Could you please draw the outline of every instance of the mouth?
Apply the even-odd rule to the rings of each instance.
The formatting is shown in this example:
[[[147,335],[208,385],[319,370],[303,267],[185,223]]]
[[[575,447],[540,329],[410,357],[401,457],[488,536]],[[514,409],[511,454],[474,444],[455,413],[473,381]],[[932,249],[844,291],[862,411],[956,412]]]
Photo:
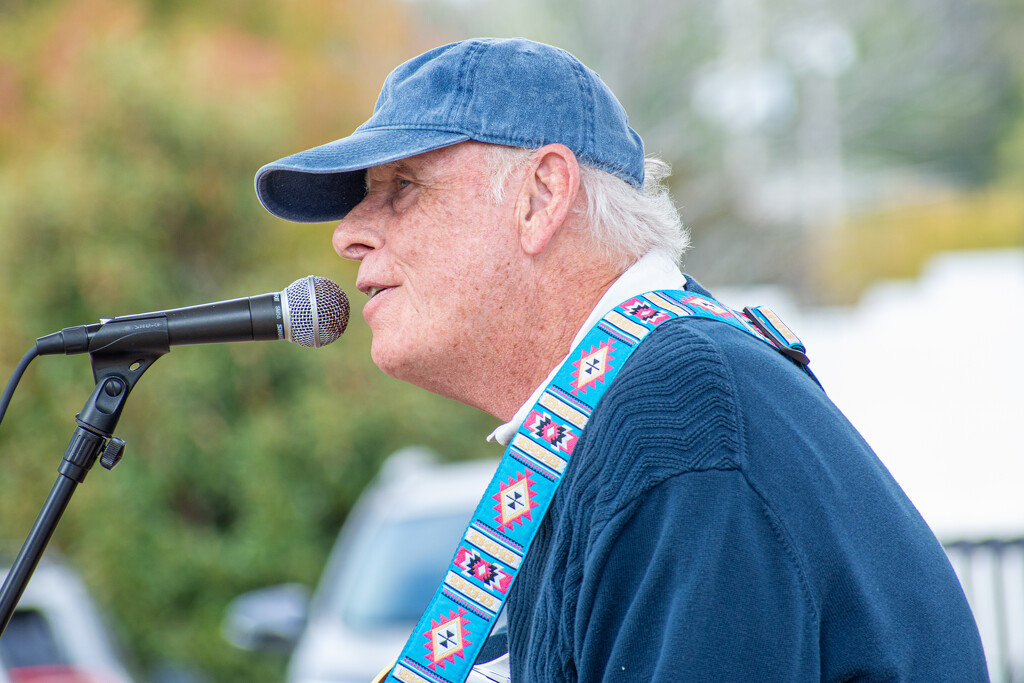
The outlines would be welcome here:
[[[367,286],[358,288],[371,300],[381,293],[393,288],[394,287],[383,285],[369,285]]]

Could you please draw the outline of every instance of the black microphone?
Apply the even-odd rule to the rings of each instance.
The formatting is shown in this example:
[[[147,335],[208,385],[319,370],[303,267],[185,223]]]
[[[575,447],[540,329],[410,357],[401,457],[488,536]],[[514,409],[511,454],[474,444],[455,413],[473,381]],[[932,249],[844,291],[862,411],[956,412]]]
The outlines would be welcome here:
[[[291,283],[284,291],[181,308],[115,317],[92,324],[73,327],[36,339],[39,355],[58,354],[101,353],[107,348],[131,346],[133,336],[141,342],[165,329],[167,346],[247,341],[270,341],[284,339],[307,347],[318,348],[336,340],[346,330],[349,314],[349,303],[343,291],[332,279],[311,275]]]

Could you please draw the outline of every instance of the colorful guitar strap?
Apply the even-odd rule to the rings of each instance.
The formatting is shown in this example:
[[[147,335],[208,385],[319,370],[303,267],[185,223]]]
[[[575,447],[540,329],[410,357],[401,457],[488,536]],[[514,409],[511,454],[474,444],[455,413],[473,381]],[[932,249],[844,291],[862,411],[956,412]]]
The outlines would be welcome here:
[[[733,311],[704,296],[685,291],[659,291],[632,298],[615,307],[592,328],[559,369],[504,452],[496,472],[474,514],[442,582],[385,681],[409,683],[464,683],[504,603],[521,565],[565,471],[575,445],[597,403],[639,343],[658,326],[678,317],[700,317],[730,324],[781,351],[808,372],[805,350],[797,337],[768,309],[761,307]]]

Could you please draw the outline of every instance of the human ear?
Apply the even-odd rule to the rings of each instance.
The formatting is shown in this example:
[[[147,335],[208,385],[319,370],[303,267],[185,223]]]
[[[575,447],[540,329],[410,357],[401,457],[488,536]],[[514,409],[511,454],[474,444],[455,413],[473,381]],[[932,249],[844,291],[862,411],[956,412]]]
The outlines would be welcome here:
[[[550,144],[536,150],[531,158],[519,199],[520,212],[518,216],[520,239],[524,253],[535,256],[543,252],[567,218],[578,194],[580,174],[579,165],[573,152],[562,144]]]

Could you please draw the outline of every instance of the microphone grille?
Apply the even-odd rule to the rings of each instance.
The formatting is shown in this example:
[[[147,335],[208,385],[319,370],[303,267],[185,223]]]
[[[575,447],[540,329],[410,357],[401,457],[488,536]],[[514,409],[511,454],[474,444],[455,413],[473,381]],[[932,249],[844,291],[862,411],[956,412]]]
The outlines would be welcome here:
[[[343,290],[333,281],[324,277],[311,275],[295,281],[283,292],[282,299],[285,317],[286,336],[288,340],[305,347],[318,348],[337,340],[345,330],[349,317],[349,302]]]

